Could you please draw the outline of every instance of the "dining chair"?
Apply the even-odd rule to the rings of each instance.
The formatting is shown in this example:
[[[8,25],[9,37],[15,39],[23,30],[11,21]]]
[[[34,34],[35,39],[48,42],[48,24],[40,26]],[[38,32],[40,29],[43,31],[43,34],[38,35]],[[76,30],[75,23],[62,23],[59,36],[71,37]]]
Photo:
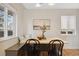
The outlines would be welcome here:
[[[36,39],[28,39],[25,44],[29,45],[29,51],[27,51],[27,55],[30,56],[39,56],[40,55],[40,51],[36,49],[38,49],[38,44],[40,44],[40,42]]]
[[[49,43],[49,48],[48,55],[51,56],[62,56],[63,46],[64,46],[64,42],[61,40],[55,39],[57,40],[51,40]]]

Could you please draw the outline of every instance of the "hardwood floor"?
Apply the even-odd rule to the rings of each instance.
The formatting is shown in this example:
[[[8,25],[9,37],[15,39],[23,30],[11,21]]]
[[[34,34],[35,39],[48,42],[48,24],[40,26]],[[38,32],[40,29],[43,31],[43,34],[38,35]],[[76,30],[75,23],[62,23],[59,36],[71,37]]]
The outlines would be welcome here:
[[[63,54],[63,56],[79,56],[79,49],[64,49]]]
[[[64,49],[63,52],[63,56],[79,56],[79,49]],[[45,51],[43,51],[42,53],[41,51],[41,56],[49,56],[46,54],[49,54]]]
[[[79,56],[79,49],[64,49],[63,52],[63,56]],[[48,56],[48,52],[46,51],[42,51],[40,56]]]

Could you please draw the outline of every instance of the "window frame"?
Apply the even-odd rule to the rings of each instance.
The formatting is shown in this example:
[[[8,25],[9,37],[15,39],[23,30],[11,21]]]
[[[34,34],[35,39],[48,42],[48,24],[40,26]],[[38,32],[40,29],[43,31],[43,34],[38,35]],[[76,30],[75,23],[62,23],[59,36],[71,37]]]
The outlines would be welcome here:
[[[67,35],[71,34],[76,35],[76,15],[70,15],[66,16],[68,15],[65,15],[61,16],[61,18],[64,16],[68,18],[66,19],[65,19],[67,23],[67,24],[64,25],[68,28],[64,29],[62,29],[63,28],[65,27],[62,27],[62,18],[61,20],[61,30],[61,34],[66,35]],[[74,21],[73,19],[74,23],[73,27],[74,25],[74,28],[70,27],[71,25],[70,26],[71,22],[71,18],[73,18],[74,16]],[[62,33],[65,32],[65,34]],[[70,20],[69,21],[69,19],[70,19]]]
[[[5,14],[4,15],[4,37],[0,37],[0,41],[6,40],[17,37],[17,19],[16,10],[13,9],[15,8],[13,8],[8,4],[0,4],[4,9]],[[7,20],[7,16],[8,12],[7,14],[8,10],[12,11],[14,15],[13,24],[14,24],[13,27],[14,28],[12,32],[13,32],[13,35],[9,36],[8,35],[8,29],[7,24],[8,24]]]

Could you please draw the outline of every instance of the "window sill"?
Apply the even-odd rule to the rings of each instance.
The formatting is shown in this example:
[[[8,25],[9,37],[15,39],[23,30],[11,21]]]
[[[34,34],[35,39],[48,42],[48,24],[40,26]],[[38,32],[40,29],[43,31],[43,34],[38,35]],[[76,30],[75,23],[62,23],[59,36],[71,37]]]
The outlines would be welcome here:
[[[6,41],[12,39],[16,39],[17,37],[15,35],[14,37],[10,37],[6,38],[2,37],[4,38],[0,38],[0,42]]]

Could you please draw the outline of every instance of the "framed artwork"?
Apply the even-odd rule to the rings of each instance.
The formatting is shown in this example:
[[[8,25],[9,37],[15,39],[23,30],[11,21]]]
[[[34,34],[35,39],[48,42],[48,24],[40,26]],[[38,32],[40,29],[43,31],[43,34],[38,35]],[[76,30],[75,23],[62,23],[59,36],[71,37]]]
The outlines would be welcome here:
[[[50,20],[48,19],[33,19],[33,30],[40,30],[40,27],[45,26],[46,28],[46,30],[50,30]]]

